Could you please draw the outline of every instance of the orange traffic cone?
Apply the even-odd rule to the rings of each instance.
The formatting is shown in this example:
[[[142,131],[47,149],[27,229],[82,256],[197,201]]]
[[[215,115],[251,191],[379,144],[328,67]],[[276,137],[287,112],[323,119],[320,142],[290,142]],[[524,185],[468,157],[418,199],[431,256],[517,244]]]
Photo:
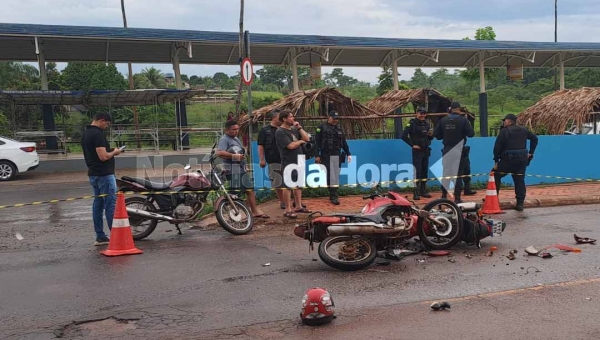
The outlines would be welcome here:
[[[113,256],[137,254],[142,254],[143,252],[135,247],[132,235],[131,228],[127,213],[124,195],[122,192],[117,192],[117,199],[113,221],[108,249],[100,252],[102,254],[106,256]]]
[[[491,172],[488,182],[488,184],[486,192],[486,196],[484,200],[484,206],[482,210],[482,214],[498,214],[505,213],[500,208],[499,200],[495,183],[494,174],[495,173]]]

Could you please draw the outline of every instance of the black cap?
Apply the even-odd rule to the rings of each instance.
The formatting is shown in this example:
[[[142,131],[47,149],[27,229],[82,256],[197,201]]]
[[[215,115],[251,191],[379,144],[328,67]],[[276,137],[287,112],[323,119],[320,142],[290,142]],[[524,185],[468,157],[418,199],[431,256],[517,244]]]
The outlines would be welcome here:
[[[516,115],[512,114],[507,114],[503,120],[502,121],[506,120],[507,119],[511,120],[515,122],[516,122],[517,118]]]
[[[460,108],[461,106],[459,102],[455,101],[453,102],[452,102],[450,107],[451,109]]]
[[[328,115],[331,117],[338,119],[339,117],[339,115],[337,111],[333,110],[331,111],[330,111]]]
[[[428,111],[424,108],[426,107],[420,106],[419,106],[417,110],[417,112],[426,112]]]

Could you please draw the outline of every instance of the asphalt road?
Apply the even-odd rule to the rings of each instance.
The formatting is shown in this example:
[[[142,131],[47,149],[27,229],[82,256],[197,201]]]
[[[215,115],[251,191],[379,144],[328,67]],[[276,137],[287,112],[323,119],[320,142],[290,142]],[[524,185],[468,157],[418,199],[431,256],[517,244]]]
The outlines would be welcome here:
[[[216,228],[184,228],[184,235],[177,235],[171,226],[162,222],[149,238],[135,243],[145,254],[112,258],[99,254],[100,247],[93,247],[94,235],[91,220],[91,199],[0,210],[0,325],[0,339],[51,339],[56,337],[96,339],[167,338],[228,338],[243,339],[327,337],[348,339],[431,338],[445,335],[455,339],[544,338],[594,339],[600,336],[598,297],[600,286],[600,248],[595,245],[581,245],[582,253],[565,253],[551,249],[555,257],[548,259],[525,256],[524,249],[531,245],[539,248],[557,243],[574,246],[573,233],[599,238],[600,205],[531,209],[522,213],[510,211],[500,216],[508,222],[504,236],[483,240],[483,250],[458,244],[452,251],[453,264],[445,257],[411,256],[387,266],[372,265],[368,270],[350,273],[337,271],[322,263],[315,252],[308,253],[308,243],[294,236],[290,225],[258,225],[250,235],[236,237]],[[90,195],[86,182],[40,186],[0,186],[0,205]],[[330,326],[313,329],[299,324],[300,301],[305,290],[316,285],[332,292],[339,317]],[[427,305],[429,300],[450,300],[452,311],[432,313]],[[512,261],[506,258],[510,249],[518,249],[517,258]],[[499,250],[491,257],[484,256],[492,244]]]

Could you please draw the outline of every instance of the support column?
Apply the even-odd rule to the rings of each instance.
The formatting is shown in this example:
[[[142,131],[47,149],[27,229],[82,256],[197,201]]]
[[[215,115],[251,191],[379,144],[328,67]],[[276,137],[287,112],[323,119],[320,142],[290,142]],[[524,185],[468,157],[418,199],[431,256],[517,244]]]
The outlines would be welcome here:
[[[172,56],[172,60],[175,78],[176,84],[176,88],[179,90],[183,89],[183,86],[181,78],[179,58],[179,49],[173,45]],[[186,105],[185,100],[181,100],[176,102],[177,127],[188,127],[187,118]],[[183,149],[189,149],[189,134],[186,133],[184,137],[181,140],[181,145]],[[178,136],[181,138],[181,135]]]
[[[480,137],[488,137],[488,123],[487,100],[487,96],[485,86],[485,69],[484,65],[485,53],[484,51],[480,51],[479,61],[480,81],[479,107],[480,115]]]
[[[173,51],[172,60],[175,77],[176,84],[176,88],[179,90],[183,89],[182,83],[180,70],[179,55],[179,49],[174,46],[173,47]]]
[[[48,91],[48,82],[44,55],[42,46],[39,42],[37,37],[35,37],[35,45],[39,68],[41,85],[41,89],[44,91]],[[42,112],[44,131],[55,131],[55,122],[53,109],[52,105],[48,104],[42,104]],[[47,150],[58,150],[58,145],[57,138],[51,136],[45,138]]]
[[[297,62],[296,58],[295,49],[292,49],[291,54],[292,61],[291,62],[292,73],[293,87],[293,92],[295,93],[300,91],[299,87],[299,83],[297,66]]]
[[[402,134],[403,129],[402,118],[394,118],[394,138],[396,139],[400,139]],[[397,91],[398,89],[399,91],[398,74],[397,65],[398,63],[396,59],[394,59],[392,73],[393,71],[393,89]],[[393,113],[396,114],[400,114],[401,112],[401,108],[400,108]],[[384,124],[386,124],[386,120],[384,118]]]
[[[393,76],[393,89],[397,91],[398,90],[399,90],[398,76],[398,72],[397,68],[398,68],[397,64],[397,60],[394,60],[393,63],[393,70],[392,68]]]
[[[564,66],[564,62],[562,57],[561,55],[560,68],[560,90],[564,90],[565,88],[565,81]]]
[[[298,92],[300,91],[299,86],[298,72],[297,67],[297,63],[295,59],[292,62],[292,69],[293,87],[293,93]]]

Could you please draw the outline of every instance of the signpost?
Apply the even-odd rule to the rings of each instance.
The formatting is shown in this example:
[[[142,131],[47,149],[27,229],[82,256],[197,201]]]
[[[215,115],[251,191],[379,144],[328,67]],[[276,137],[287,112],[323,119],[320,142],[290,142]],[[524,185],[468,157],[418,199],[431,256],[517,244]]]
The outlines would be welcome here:
[[[253,66],[250,57],[250,49],[249,32],[245,30],[244,35],[244,43],[245,57],[240,64],[241,68],[241,75],[243,83],[248,87],[248,146],[249,161],[250,167],[250,172],[252,180],[254,180],[254,168],[252,150],[252,126],[253,122],[252,105],[252,96],[251,85],[254,77]]]

